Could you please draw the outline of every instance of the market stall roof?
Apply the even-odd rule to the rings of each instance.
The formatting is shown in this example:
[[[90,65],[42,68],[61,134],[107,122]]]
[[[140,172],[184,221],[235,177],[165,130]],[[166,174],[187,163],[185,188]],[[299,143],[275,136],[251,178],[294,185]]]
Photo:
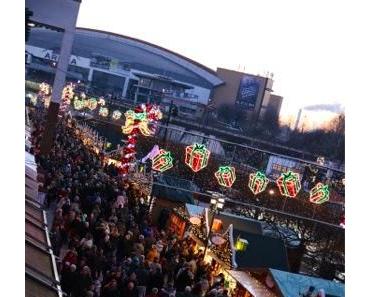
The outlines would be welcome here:
[[[345,295],[344,284],[336,282],[304,275],[291,273],[274,269],[268,269],[273,279],[280,291],[284,297],[297,296],[304,292],[311,286],[315,287],[317,291],[319,289],[324,289],[327,297],[344,297]]]
[[[271,268],[283,270],[288,272],[288,261],[287,252],[283,241],[278,239],[273,238],[261,235],[249,233],[237,229],[233,229],[233,234],[235,243],[239,237],[248,241],[248,245],[246,250],[242,252],[236,250],[236,262],[238,266],[238,269],[249,268]]]
[[[176,202],[180,202],[194,204],[194,200],[193,196],[191,192],[181,190],[181,188],[189,189],[196,191],[196,186],[190,181],[189,181],[166,175],[160,175],[154,178],[154,183],[152,192],[154,196]],[[166,185],[170,186],[171,188],[166,187]]]
[[[255,297],[276,297],[276,294],[275,294],[269,290],[266,286],[253,277],[247,272],[242,271],[228,270],[228,273],[241,285],[250,293]]]

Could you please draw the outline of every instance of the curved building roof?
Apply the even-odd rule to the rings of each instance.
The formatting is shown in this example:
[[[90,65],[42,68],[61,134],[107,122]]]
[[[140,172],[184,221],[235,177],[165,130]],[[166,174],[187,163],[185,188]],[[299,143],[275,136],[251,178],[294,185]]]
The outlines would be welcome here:
[[[156,45],[134,38],[113,33],[98,30],[82,28],[77,27],[72,52],[73,55],[90,58],[95,54],[111,57],[130,64],[133,69],[166,76],[170,77],[176,80],[193,84],[207,88],[212,88],[223,83],[222,81],[213,70],[179,54]],[[62,38],[62,34],[54,31],[42,29],[35,29],[31,32],[28,44],[30,45],[53,50],[58,54]]]

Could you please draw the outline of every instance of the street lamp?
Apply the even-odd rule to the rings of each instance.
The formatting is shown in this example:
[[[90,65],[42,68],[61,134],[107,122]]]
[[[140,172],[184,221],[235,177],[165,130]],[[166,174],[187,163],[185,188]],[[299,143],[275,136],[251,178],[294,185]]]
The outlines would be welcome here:
[[[225,200],[222,196],[219,196],[222,194],[214,194],[213,197],[215,198],[211,198],[210,205],[210,212],[212,213],[212,217],[210,225],[210,227],[206,241],[205,246],[204,256],[203,259],[205,259],[208,247],[209,242],[212,234],[212,229],[215,218],[216,212],[222,210],[224,206]]]

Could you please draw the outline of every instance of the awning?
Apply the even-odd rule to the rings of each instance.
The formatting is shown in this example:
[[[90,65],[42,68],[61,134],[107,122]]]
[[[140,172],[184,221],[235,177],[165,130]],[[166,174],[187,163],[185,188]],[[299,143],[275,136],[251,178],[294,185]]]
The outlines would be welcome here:
[[[229,270],[227,272],[254,297],[276,297],[276,296],[273,292],[269,291],[267,287],[249,274],[249,273],[243,271],[239,271]]]

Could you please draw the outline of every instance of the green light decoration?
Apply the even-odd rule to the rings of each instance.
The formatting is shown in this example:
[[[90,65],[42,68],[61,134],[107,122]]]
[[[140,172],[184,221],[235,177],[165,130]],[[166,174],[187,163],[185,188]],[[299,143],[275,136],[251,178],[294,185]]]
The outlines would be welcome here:
[[[217,172],[215,172],[215,176],[218,182],[221,186],[228,187],[232,187],[232,186],[236,179],[235,168],[230,166],[220,166]]]
[[[201,144],[196,143],[194,144],[186,147],[185,154],[185,163],[195,172],[197,172],[204,168],[208,165],[208,161],[210,156],[210,152],[205,146]]]
[[[172,157],[170,152],[162,149],[160,149],[159,153],[153,158],[152,169],[158,171],[163,172],[173,167],[173,157]]]
[[[248,185],[250,190],[252,191],[254,195],[256,195],[262,192],[266,189],[268,182],[266,175],[259,171],[255,172],[257,173],[251,173],[249,176],[249,181]]]
[[[282,174],[278,179],[276,182],[277,185],[281,194],[281,195],[292,198],[296,197],[301,188],[300,178],[298,173],[295,173],[291,171],[286,172],[288,173],[282,173]]]
[[[101,107],[99,110],[99,115],[103,117],[107,117],[109,112],[108,108],[104,107]]]
[[[317,185],[310,190],[310,202],[316,204],[321,204],[326,202],[329,201],[330,193],[328,185],[325,185],[321,183],[318,183]]]

